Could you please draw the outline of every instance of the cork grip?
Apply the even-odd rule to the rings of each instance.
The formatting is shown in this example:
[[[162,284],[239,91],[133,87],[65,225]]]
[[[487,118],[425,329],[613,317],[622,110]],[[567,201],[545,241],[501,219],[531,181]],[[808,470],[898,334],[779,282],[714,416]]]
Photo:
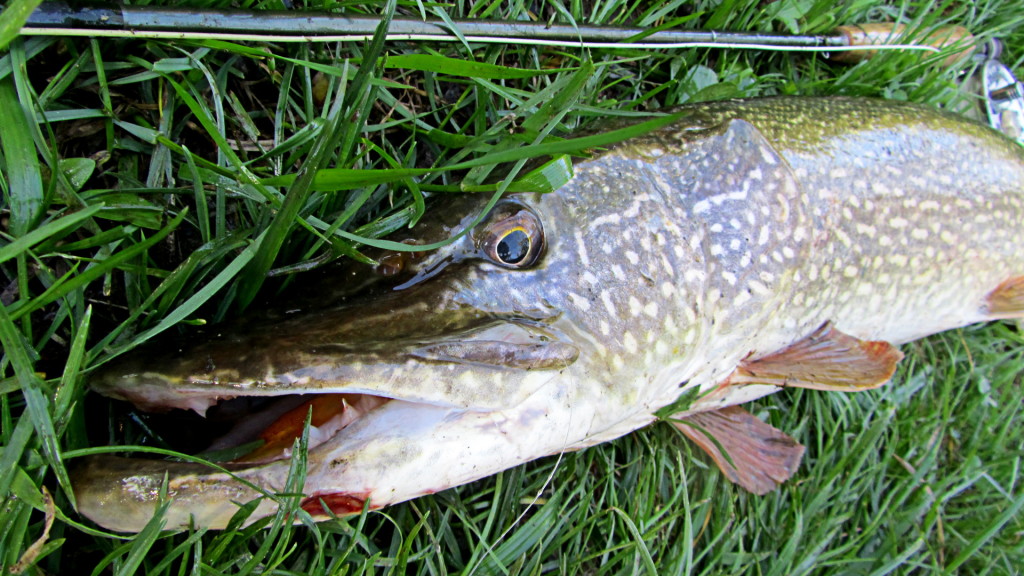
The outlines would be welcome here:
[[[899,43],[907,27],[901,24],[883,23],[874,23],[861,25],[847,25],[836,27],[835,35],[845,37],[847,46],[866,46]],[[959,26],[946,26],[938,29],[923,38],[918,39],[913,43],[932,46],[939,49],[950,47],[960,48],[943,60],[943,65],[951,65],[975,50],[973,37],[966,28]],[[846,63],[855,63],[869,59],[877,54],[877,50],[864,50],[862,51],[842,51],[831,53],[830,60]]]

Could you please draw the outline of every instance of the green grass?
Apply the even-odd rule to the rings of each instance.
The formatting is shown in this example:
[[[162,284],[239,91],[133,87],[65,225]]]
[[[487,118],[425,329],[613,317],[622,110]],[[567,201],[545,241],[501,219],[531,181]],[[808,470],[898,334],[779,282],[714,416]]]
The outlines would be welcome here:
[[[1011,323],[967,328],[903,347],[907,355],[892,385],[856,396],[797,391],[766,399],[751,408],[809,447],[800,472],[777,493],[755,498],[732,487],[669,426],[655,426],[598,448],[535,462],[475,483],[357,518],[307,527],[282,526],[165,535],[152,528],[131,540],[106,534],[75,515],[64,456],[91,445],[155,443],[130,416],[99,422],[85,408],[105,413],[108,403],[85,395],[88,370],[183,322],[218,322],[273,297],[290,273],[345,257],[361,258],[360,247],[429,215],[422,196],[486,183],[507,171],[507,186],[557,186],[559,171],[528,177],[515,162],[563,148],[547,137],[694,100],[793,94],[881,96],[963,108],[971,99],[957,88],[958,70],[933,66],[897,52],[848,68],[811,55],[711,50],[639,51],[411,44],[247,45],[226,42],[35,38],[15,39],[0,60],[0,272],[0,340],[4,349],[0,366],[0,556],[5,571],[45,532],[44,485],[54,499],[56,519],[46,541],[33,550],[28,574],[283,574],[538,574],[733,574],[1020,573],[1024,560],[1022,389],[1024,338]],[[551,1],[530,3],[400,3],[401,13],[627,24],[820,33],[839,24],[898,19],[924,31],[945,23],[963,24],[980,37],[1006,39],[1005,61],[1018,70],[1024,53],[1024,1],[937,2],[696,0],[656,3]],[[331,3],[349,10],[380,14],[384,4]],[[255,9],[278,7],[276,2],[238,2]]]

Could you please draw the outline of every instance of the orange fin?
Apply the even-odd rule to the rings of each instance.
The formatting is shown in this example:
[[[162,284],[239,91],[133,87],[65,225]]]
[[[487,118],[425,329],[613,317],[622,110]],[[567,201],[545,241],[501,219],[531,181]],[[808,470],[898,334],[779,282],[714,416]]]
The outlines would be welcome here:
[[[1003,319],[1024,317],[1024,276],[1017,276],[1003,282],[987,296],[987,308],[992,319]]]
[[[784,387],[788,386],[830,391],[852,392],[879,387],[890,379],[903,355],[897,348],[884,341],[864,341],[844,334],[827,323],[810,335],[778,352],[757,360],[743,362],[730,377],[729,384],[766,384]]]
[[[762,495],[768,493],[787,480],[797,469],[805,448],[789,436],[757,418],[739,406],[730,406],[720,410],[691,414],[673,423],[680,431],[710,455],[713,460],[730,481],[755,494]]]

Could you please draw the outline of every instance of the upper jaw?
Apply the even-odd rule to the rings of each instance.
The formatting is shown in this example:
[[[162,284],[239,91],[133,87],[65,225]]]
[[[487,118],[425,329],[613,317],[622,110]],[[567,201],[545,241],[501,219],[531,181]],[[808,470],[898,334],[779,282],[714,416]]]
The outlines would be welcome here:
[[[283,339],[283,345],[256,349],[255,344],[230,338],[205,344],[184,354],[189,360],[180,360],[176,356],[152,359],[140,355],[107,368],[92,378],[92,388],[105,395],[130,401],[142,410],[161,411],[172,408],[191,409],[202,414],[216,402],[241,396],[277,396],[289,394],[361,393],[427,404],[489,411],[514,405],[534,391],[519,377],[524,370],[557,370],[573,364],[579,355],[579,347],[562,333],[555,317],[548,321],[519,317],[499,318],[479,316],[470,323],[463,322],[460,330],[442,335],[364,342],[360,345],[327,342],[320,339]]]

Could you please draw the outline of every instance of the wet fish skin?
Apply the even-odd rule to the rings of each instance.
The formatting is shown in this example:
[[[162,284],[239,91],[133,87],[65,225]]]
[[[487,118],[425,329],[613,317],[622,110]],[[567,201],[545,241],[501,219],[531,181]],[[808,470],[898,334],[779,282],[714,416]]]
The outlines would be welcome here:
[[[553,194],[512,196],[499,210],[502,216],[525,210],[542,222],[546,247],[536,265],[513,271],[481,258],[478,237],[468,236],[407,266],[409,277],[431,277],[360,306],[350,304],[285,320],[263,332],[249,325],[177,356],[130,361],[96,378],[97,389],[151,407],[173,405],[201,410],[222,397],[349,390],[396,398],[310,452],[305,494],[339,504],[336,513],[369,499],[374,508],[471,481],[533,458],[607,441],[656,420],[654,413],[694,388],[705,393],[688,408],[698,413],[745,402],[780,389],[770,384],[725,385],[740,364],[775,353],[815,332],[826,322],[853,338],[897,343],[999,316],[988,305],[993,289],[1024,273],[1022,184],[1024,156],[1018,146],[982,126],[914,104],[834,98],[737,101],[695,105],[685,121],[576,163],[576,178]],[[241,501],[258,495],[233,479],[196,466],[106,459],[89,461],[74,480],[81,512],[113,530],[140,530],[155,508],[156,487],[168,471],[174,501],[167,516],[168,526],[223,526]],[[419,238],[426,243],[455,234],[484,200],[459,198]],[[287,461],[240,469],[236,474],[272,492],[284,489]],[[266,499],[252,518],[273,513],[275,504]],[[494,223],[496,216],[475,229],[481,233]]]

